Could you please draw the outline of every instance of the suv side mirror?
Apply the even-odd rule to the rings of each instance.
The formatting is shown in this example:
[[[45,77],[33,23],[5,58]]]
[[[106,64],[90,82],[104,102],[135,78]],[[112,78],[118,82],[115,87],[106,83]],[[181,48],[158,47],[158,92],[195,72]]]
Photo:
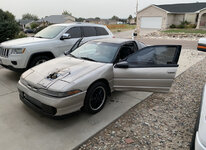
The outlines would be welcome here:
[[[114,66],[117,68],[128,68],[129,66],[128,62],[126,61],[122,61],[124,62],[119,62]]]
[[[64,33],[61,37],[60,40],[70,39],[71,37],[72,36],[68,33]]]

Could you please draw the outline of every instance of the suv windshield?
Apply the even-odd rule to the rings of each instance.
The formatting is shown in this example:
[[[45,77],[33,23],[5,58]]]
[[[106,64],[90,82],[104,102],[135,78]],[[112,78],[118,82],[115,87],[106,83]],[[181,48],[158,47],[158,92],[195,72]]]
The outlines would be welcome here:
[[[115,44],[108,43],[96,42],[89,42],[76,49],[76,50],[72,52],[70,56],[87,60],[106,63],[111,63],[113,60],[118,50],[119,45]]]
[[[46,28],[37,33],[34,37],[42,38],[46,38],[51,39],[55,37],[67,27],[65,26],[50,26]]]

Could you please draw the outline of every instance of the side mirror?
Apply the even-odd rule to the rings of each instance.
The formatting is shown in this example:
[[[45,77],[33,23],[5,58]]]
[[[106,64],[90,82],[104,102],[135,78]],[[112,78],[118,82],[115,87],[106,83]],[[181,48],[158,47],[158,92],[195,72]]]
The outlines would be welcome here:
[[[137,35],[137,33],[133,33],[133,36],[136,37]]]
[[[71,35],[67,33],[65,33],[61,36],[60,40],[70,39],[71,37]]]
[[[116,68],[128,68],[129,66],[128,62],[126,61],[122,61],[124,62],[120,62],[115,65]]]

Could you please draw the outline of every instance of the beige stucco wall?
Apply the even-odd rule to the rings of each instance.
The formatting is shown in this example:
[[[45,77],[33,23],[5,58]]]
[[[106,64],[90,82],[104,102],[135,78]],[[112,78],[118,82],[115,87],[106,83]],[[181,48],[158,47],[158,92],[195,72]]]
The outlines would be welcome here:
[[[139,28],[141,24],[140,22],[142,17],[162,17],[162,29],[165,29],[167,26],[167,12],[163,10],[152,5],[153,6],[147,7],[149,8],[144,9],[138,13],[137,14],[137,26],[139,26]]]
[[[67,21],[63,23],[73,23],[75,21],[71,20],[67,20]]]
[[[185,21],[187,21],[193,24],[196,24],[196,20],[197,14],[192,13],[194,14],[188,13],[186,14],[185,15]]]
[[[170,25],[175,24],[175,25],[179,25],[183,20],[184,22],[185,16],[184,14],[168,14],[167,19],[167,27],[170,27]]]

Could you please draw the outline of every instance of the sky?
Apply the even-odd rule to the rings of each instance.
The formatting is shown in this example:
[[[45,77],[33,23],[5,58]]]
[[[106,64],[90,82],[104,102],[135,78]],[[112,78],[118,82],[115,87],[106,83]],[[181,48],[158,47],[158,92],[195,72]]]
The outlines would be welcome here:
[[[6,10],[11,12],[12,13],[16,16],[16,19],[21,19],[22,15],[22,14],[29,13],[34,14],[41,18],[45,16],[61,14],[64,10],[71,12],[74,17],[82,17],[87,18],[91,17],[110,18],[115,15],[121,18],[128,18],[129,15],[135,16],[137,0],[0,0],[0,9]],[[139,5],[138,9],[140,10],[152,4],[168,4],[179,3],[180,1],[178,0],[139,0]],[[181,0],[181,4],[182,3],[197,2],[206,2],[206,0]]]

